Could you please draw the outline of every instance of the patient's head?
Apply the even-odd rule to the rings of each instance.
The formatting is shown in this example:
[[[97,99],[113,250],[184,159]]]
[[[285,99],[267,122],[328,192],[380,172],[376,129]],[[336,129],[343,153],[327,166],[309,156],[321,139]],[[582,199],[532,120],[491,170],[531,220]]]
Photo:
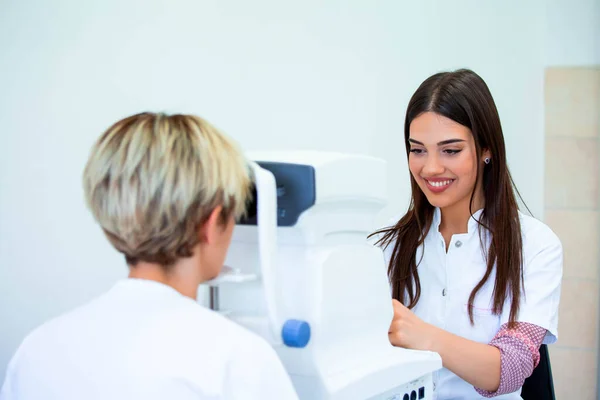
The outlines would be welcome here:
[[[201,266],[206,279],[216,276],[222,266],[230,241],[235,219],[241,216],[249,196],[250,179],[247,161],[234,143],[206,121],[196,116],[141,113],[118,121],[102,134],[92,149],[83,177],[85,195],[88,206],[113,246],[125,256],[127,263],[132,269],[141,264],[158,265],[167,271],[179,262],[193,256]]]

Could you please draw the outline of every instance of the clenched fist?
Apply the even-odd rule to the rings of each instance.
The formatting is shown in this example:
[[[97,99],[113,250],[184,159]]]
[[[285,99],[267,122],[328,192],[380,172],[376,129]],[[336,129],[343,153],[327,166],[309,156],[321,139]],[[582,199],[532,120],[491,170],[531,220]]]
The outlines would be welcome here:
[[[410,310],[394,298],[392,302],[394,310],[394,316],[389,329],[388,336],[392,345],[405,348],[417,350],[429,350],[434,339],[433,338],[437,329],[436,327],[423,321]]]

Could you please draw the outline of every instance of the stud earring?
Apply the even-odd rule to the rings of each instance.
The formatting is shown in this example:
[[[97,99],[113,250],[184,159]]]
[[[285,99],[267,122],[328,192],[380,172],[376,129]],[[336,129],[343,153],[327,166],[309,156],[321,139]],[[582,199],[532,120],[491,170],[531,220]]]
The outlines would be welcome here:
[[[489,159],[491,158],[486,157],[484,160],[485,164],[489,164],[491,160]]]

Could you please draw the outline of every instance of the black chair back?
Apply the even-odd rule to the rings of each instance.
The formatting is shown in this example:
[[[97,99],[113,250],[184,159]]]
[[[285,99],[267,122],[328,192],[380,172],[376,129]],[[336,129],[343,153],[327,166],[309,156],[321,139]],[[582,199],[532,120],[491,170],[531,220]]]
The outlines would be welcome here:
[[[540,348],[540,361],[538,365],[534,370],[531,376],[525,380],[521,394],[522,400],[555,400],[555,396],[552,373],[547,345],[543,344]]]

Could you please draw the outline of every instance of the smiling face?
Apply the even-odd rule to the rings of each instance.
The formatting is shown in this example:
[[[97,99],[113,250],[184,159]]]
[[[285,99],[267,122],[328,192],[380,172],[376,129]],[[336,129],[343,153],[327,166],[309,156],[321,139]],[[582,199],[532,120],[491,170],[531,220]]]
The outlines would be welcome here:
[[[414,179],[427,198],[430,204],[441,209],[449,210],[466,207],[468,209],[472,193],[475,189],[474,211],[483,206],[483,191],[480,178],[476,191],[475,186],[477,180],[478,168],[477,162],[482,163],[485,158],[489,156],[489,152],[485,150],[478,161],[475,141],[470,129],[448,118],[432,112],[425,112],[416,117],[410,124],[409,145],[410,143],[409,168]],[[479,171],[484,171],[482,166]]]

